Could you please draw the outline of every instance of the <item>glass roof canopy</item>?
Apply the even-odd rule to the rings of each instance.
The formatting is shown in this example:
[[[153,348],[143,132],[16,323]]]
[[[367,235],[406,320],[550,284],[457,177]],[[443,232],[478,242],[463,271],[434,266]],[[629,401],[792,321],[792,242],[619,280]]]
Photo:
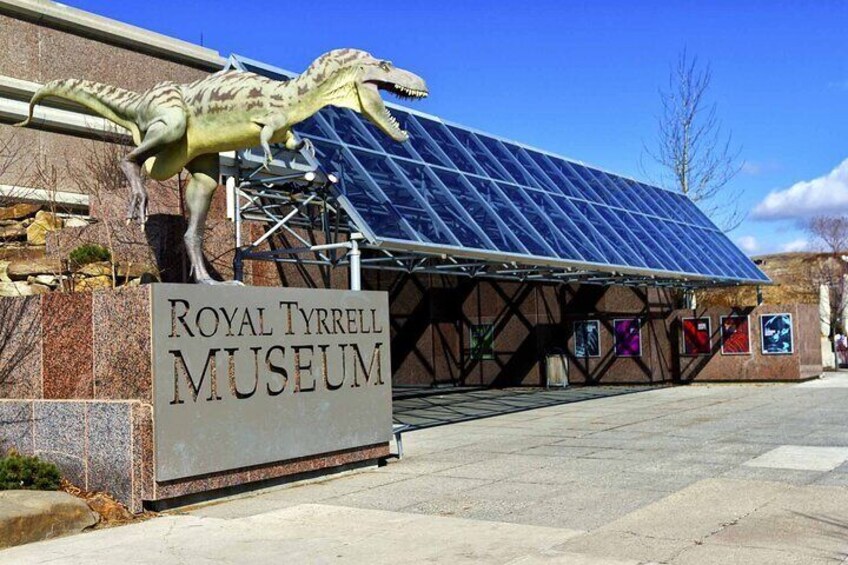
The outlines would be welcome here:
[[[687,197],[549,153],[391,104],[386,104],[410,138],[405,144],[396,143],[353,111],[329,107],[295,128],[298,135],[311,140],[316,150],[316,158],[324,170],[339,174],[335,197],[358,231],[363,233],[370,246],[398,253],[413,253],[465,261],[476,260],[523,272],[557,272],[558,280],[581,279],[600,282],[675,281],[680,285],[766,284],[771,281]],[[295,76],[286,71],[234,55],[238,67],[281,80]]]

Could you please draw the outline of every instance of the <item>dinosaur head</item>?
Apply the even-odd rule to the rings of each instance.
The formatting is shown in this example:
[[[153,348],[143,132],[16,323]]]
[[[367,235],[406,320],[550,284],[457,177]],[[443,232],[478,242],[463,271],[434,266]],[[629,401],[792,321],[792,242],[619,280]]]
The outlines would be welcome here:
[[[408,139],[408,133],[401,128],[386,106],[381,96],[381,91],[389,92],[402,99],[420,99],[428,96],[428,89],[424,80],[412,72],[396,67],[389,61],[377,59],[365,51],[350,49],[339,49],[327,53],[313,63],[305,74],[311,74],[331,84],[329,91],[333,94],[330,104],[350,108],[360,113],[387,135],[396,141],[403,142]]]

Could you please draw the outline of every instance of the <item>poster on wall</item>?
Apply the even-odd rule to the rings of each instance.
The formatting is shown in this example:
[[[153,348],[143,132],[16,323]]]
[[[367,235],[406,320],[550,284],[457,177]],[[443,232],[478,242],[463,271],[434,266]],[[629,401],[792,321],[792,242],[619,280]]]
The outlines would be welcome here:
[[[615,355],[619,357],[641,357],[641,324],[639,318],[630,318],[628,319],[620,319],[614,320],[614,327]]]
[[[579,358],[594,357],[600,357],[600,325],[598,320],[574,321],[574,355]]]
[[[720,319],[721,333],[721,351],[723,355],[737,355],[750,354],[750,329],[748,316],[722,316]]]
[[[494,359],[494,324],[480,324],[470,326],[470,351],[472,360],[490,360]]]
[[[686,355],[708,355],[711,351],[711,325],[710,318],[682,318],[683,345],[683,353]]]
[[[790,313],[778,313],[774,314],[764,314],[760,315],[762,349],[762,354],[792,354],[794,350],[792,324],[792,317]]]

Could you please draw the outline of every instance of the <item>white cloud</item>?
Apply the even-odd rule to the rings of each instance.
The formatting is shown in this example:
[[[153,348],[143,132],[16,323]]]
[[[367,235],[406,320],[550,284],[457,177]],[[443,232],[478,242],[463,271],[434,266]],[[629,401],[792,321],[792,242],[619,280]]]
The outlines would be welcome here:
[[[742,174],[750,176],[757,176],[779,171],[783,168],[780,163],[774,160],[767,160],[765,161],[745,161],[742,165],[741,170]]]
[[[809,244],[808,240],[803,238],[799,238],[791,241],[782,245],[781,248],[783,252],[792,252],[803,251],[807,249]]]
[[[740,248],[745,252],[749,254],[754,253],[760,249],[759,243],[754,236],[746,235],[748,236],[742,236],[737,238],[737,243]]]
[[[769,220],[795,219],[813,216],[817,214],[837,214],[848,213],[848,159],[846,159],[828,174],[808,181],[801,181],[784,190],[772,191],[753,210],[752,217],[756,219]]]

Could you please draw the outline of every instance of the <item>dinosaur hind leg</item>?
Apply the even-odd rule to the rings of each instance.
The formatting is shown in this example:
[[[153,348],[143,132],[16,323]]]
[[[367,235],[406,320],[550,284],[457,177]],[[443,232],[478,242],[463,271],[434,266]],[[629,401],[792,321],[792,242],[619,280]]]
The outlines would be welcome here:
[[[141,168],[145,161],[161,151],[168,145],[178,140],[185,134],[186,126],[185,115],[180,111],[171,111],[163,115],[147,128],[142,142],[123,159],[120,165],[130,184],[131,190],[131,195],[127,219],[128,221],[137,220],[142,226],[146,223],[148,207],[148,196]]]
[[[189,213],[189,223],[188,228],[184,236],[184,240],[192,271],[197,282],[203,284],[242,284],[237,281],[218,281],[212,278],[205,266],[202,248],[206,219],[213,195],[218,183],[219,170],[217,154],[201,156],[188,163],[186,167],[190,174],[185,192],[186,207]]]

